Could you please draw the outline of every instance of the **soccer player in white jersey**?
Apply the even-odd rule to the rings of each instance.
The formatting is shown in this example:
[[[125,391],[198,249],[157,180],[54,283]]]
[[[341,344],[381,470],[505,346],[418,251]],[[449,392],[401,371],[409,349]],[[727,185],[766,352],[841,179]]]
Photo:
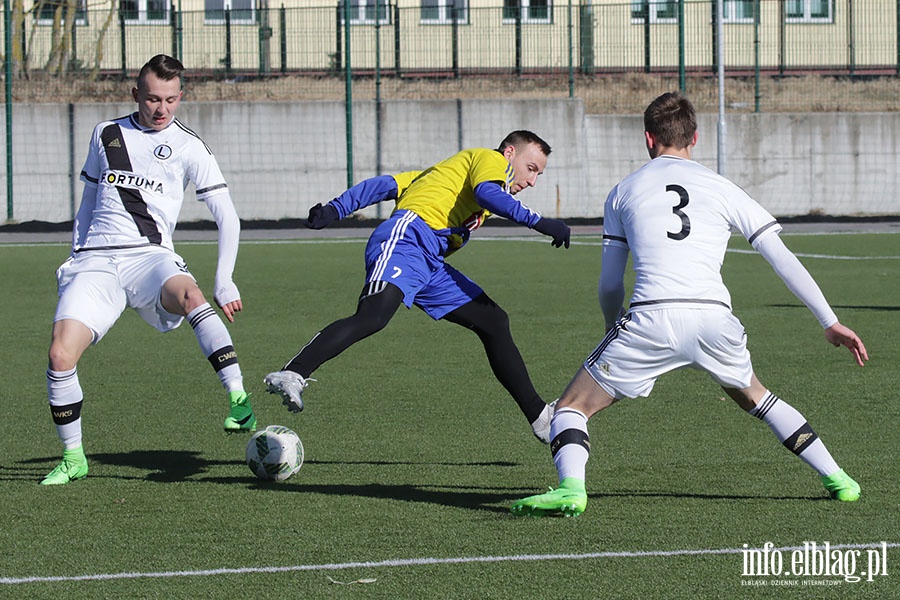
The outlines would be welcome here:
[[[164,333],[178,327],[186,316],[204,353],[229,396],[230,412],[224,423],[225,431],[254,431],[256,423],[229,332],[212,306],[208,303],[182,258],[175,253],[172,238],[188,182],[194,183],[197,199],[206,203],[218,226],[218,260],[214,285],[214,299],[230,323],[243,306],[232,277],[238,251],[240,223],[225,181],[213,155],[200,138],[174,117],[182,97],[182,64],[171,56],[156,55],[142,67],[132,94],[139,110],[133,114],[96,125],[81,176],[85,188],[75,220],[71,255],[57,270],[59,298],[53,326],[46,380],[52,417],[64,447],[62,462],[40,482],[45,485],[63,484],[85,477],[89,469],[82,443],[81,411],[84,398],[76,366],[85,349],[101,340],[127,307],[133,308],[147,323]]]
[[[860,498],[860,486],[841,469],[803,416],[759,382],[753,370],[743,327],[731,311],[730,295],[719,274],[732,228],[740,232],[765,259],[818,320],[829,344],[848,347],[859,367],[869,358],[864,345],[856,333],[840,323],[811,275],[781,241],[778,222],[738,186],[690,159],[697,140],[696,117],[691,101],[679,93],[666,93],[655,99],[644,112],[645,141],[651,160],[619,183],[609,194],[604,209],[602,268],[598,291],[607,333],[570,382],[558,402],[551,424],[551,450],[558,473],[559,487],[547,493],[528,497],[511,504],[513,514],[540,516],[548,514],[580,515],[586,508],[585,471],[590,449],[587,422],[594,414],[623,398],[648,397],[658,376],[686,366],[706,371],[742,409],[766,423],[781,443],[817,471],[830,498],[851,502]],[[627,314],[622,306],[625,298],[624,276],[630,250],[636,279]]]

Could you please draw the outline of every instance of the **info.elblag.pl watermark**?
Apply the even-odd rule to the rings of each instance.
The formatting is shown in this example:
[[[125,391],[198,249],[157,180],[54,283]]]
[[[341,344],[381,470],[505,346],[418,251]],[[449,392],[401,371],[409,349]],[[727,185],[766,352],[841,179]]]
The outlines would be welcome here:
[[[871,582],[878,578],[888,576],[887,542],[864,547],[842,544],[833,545],[829,542],[805,541],[800,547],[776,548],[773,542],[766,542],[762,548],[750,548],[748,544],[743,544],[741,586],[817,586],[838,585],[845,583]]]

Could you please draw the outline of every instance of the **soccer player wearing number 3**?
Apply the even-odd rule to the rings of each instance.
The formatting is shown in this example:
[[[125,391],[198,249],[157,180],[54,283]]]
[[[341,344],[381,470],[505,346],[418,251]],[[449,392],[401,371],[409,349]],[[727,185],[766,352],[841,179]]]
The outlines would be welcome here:
[[[232,276],[238,249],[240,224],[225,181],[213,155],[201,139],[174,117],[182,97],[182,64],[171,56],[157,55],[142,67],[132,93],[138,112],[96,125],[81,175],[85,191],[74,223],[72,254],[57,271],[59,299],[54,320],[46,375],[50,410],[64,449],[62,462],[40,482],[44,485],[64,484],[87,476],[88,465],[82,444],[81,414],[83,397],[76,366],[84,351],[107,333],[127,306],[132,308],[149,324],[163,333],[177,328],[186,316],[201,348],[227,392],[231,410],[223,425],[226,431],[253,431],[257,422],[242,383],[242,375],[229,332],[215,310],[210,306],[181,257],[175,253],[172,238],[188,181],[195,184],[197,200],[203,200],[215,218],[218,230],[218,257],[213,296],[230,323],[243,306]]]
[[[528,227],[552,238],[553,247],[569,246],[570,228],[561,220],[546,218],[519,202],[513,195],[533,185],[546,166],[550,145],[532,132],[521,130],[510,133],[497,149],[477,148],[464,150],[423,171],[374,177],[360,182],[327,204],[311,207],[306,226],[317,230],[361,208],[384,200],[397,200],[395,212],[374,230],[365,249],[366,280],[354,315],[335,322],[316,334],[281,370],[265,376],[267,391],[280,395],[288,409],[297,412],[303,409],[302,393],[311,375],[321,364],[343,352],[346,348],[384,328],[402,303],[409,307],[415,304],[435,320],[445,320],[468,328],[479,336],[495,376],[515,400],[539,440],[548,444],[551,406],[545,403],[534,389],[521,356],[511,336],[507,314],[475,283],[445,262],[445,257],[461,248],[476,229],[493,213]]]
[[[766,423],[781,443],[817,471],[830,498],[851,502],[860,498],[860,486],[841,469],[803,416],[759,382],[753,370],[743,327],[731,311],[730,295],[719,273],[732,228],[742,234],[817,318],[829,344],[847,347],[860,367],[869,358],[860,337],[839,322],[815,281],[779,238],[780,226],[768,212],[733,183],[691,160],[691,151],[697,140],[695,111],[690,101],[679,93],[666,93],[655,99],[644,112],[645,141],[651,160],[619,183],[609,194],[604,209],[602,268],[598,291],[607,333],[595,350],[589,355],[560,398],[551,422],[551,452],[558,472],[559,488],[517,501],[510,506],[513,514],[539,516],[549,514],[580,515],[586,508],[585,472],[590,450],[587,423],[593,415],[623,398],[648,397],[658,376],[686,366],[706,371],[743,410]],[[628,312],[624,312],[625,289],[623,279],[630,250],[636,278]]]

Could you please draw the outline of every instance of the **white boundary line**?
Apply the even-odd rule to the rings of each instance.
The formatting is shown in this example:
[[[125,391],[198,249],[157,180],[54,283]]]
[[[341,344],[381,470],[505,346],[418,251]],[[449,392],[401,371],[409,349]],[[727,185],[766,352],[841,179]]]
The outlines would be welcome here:
[[[368,239],[364,237],[305,239],[296,238],[292,239],[248,239],[240,241],[241,245],[249,245],[330,244],[363,243]],[[818,254],[794,252],[795,256],[802,258],[855,261],[882,260],[900,260],[900,255],[878,256],[854,256]],[[547,243],[547,239],[542,236],[501,236],[480,238],[471,241],[484,242],[496,242],[509,241],[539,243]],[[58,245],[69,245],[69,242],[28,242],[24,243],[0,243],[0,248],[29,247],[44,247]],[[210,245],[217,245],[217,240],[188,240],[175,243],[177,252],[177,246]],[[601,246],[600,242],[581,241],[576,238],[571,241],[571,246]],[[727,253],[752,255],[758,254],[755,250],[737,249],[727,249]],[[825,233],[817,235],[848,235],[848,231],[838,233]],[[802,233],[785,235],[811,235]],[[583,237],[597,237],[592,234]]]
[[[0,585],[13,585],[35,583],[113,580],[128,579],[151,579],[181,577],[194,577],[241,574],[329,571],[359,568],[375,569],[380,568],[451,564],[495,563],[508,562],[533,562],[559,560],[586,560],[626,558],[667,557],[740,554],[749,550],[789,552],[804,549],[803,545],[775,548],[751,548],[687,549],[664,551],[616,551],[573,554],[531,554],[500,556],[485,556],[433,558],[393,559],[374,561],[317,564],[276,567],[258,567],[226,568],[190,571],[132,572],[64,576],[0,577]],[[880,542],[863,544],[830,544],[831,550],[859,549],[865,550],[900,547],[899,542]]]

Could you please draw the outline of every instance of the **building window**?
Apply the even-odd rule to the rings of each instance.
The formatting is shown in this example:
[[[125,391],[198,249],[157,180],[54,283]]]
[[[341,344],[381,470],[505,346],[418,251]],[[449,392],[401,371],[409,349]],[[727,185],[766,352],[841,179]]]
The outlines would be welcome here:
[[[833,22],[833,9],[832,0],[787,0],[785,5],[786,17],[786,21],[793,22],[828,23]]]
[[[255,23],[255,4],[254,0],[205,0],[205,13],[204,18],[206,24],[224,24],[226,11],[229,11],[229,18],[231,23],[244,24],[251,24]]]
[[[468,0],[421,0],[421,22],[427,24],[451,24],[454,20],[458,23],[468,23]]]
[[[632,7],[631,14],[633,23],[643,24],[648,15],[650,23],[673,23],[677,22],[677,14],[678,4],[677,0],[632,0]]]
[[[168,0],[120,0],[120,11],[126,22],[135,23],[168,23],[170,18],[169,7]]]
[[[60,23],[66,22],[66,9],[68,5],[67,0],[44,0],[38,4],[35,16],[38,23],[44,25],[53,24],[56,19],[57,12],[60,16]],[[78,25],[87,25],[86,0],[77,0],[77,4],[75,14],[75,23]]]
[[[756,0],[724,0],[723,4],[724,8],[723,22],[730,23],[751,23],[755,21],[756,9],[757,4]]]
[[[350,0],[350,24],[375,24],[377,20],[381,24],[386,24],[390,23],[390,16],[388,0]],[[339,0],[339,6],[342,22],[346,21],[346,16],[344,0]]]
[[[503,9],[503,23],[510,23],[516,22],[518,16],[521,22],[534,23],[552,23],[552,5],[551,0],[504,0]]]

